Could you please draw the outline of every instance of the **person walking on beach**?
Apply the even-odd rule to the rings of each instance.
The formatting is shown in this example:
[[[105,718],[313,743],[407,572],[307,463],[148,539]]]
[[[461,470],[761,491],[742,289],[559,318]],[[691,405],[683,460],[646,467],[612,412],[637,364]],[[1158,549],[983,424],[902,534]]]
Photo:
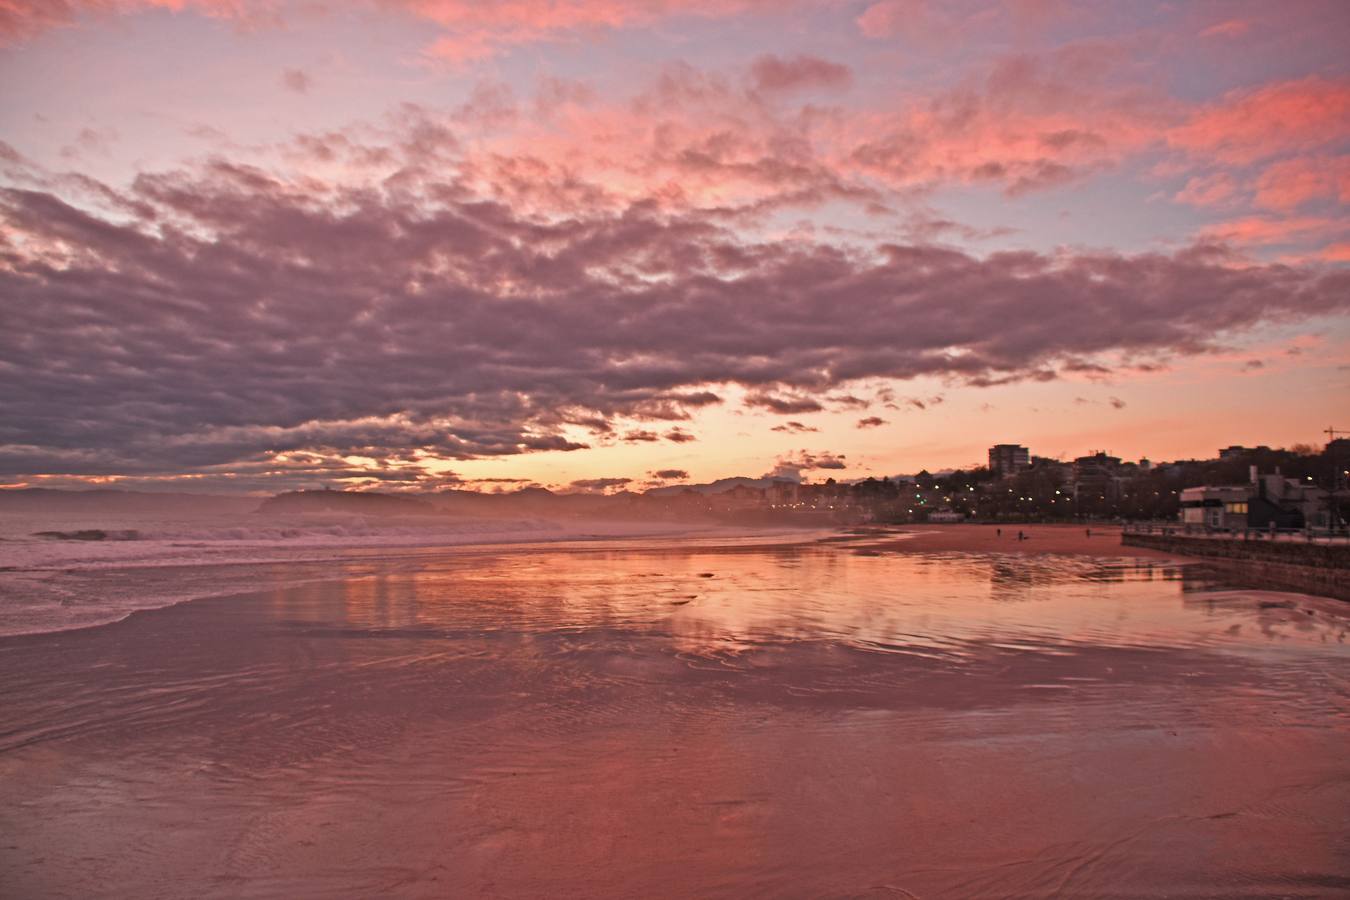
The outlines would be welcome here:
[[[1020,529],[1017,534],[1017,539],[1020,541],[1024,540],[1023,532]]]
[[[1086,537],[1089,538],[1091,537],[1091,530],[1092,529],[1089,528],[1085,529]]]
[[[1001,538],[1001,528],[996,528],[996,536]]]

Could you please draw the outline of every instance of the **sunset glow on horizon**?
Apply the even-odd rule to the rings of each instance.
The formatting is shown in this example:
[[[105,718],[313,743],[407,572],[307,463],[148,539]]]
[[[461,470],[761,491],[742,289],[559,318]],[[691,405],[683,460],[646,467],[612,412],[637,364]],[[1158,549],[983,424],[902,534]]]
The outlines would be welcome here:
[[[1207,458],[1225,444],[1321,444],[1328,426],[1350,427],[1350,6],[1336,2],[1147,3],[683,0],[360,0],[0,0],[0,413],[0,488],[83,487],[265,493],[324,485],[372,490],[633,489],[742,475],[848,479],[982,464],[991,443],[1019,442],[1041,457]]]

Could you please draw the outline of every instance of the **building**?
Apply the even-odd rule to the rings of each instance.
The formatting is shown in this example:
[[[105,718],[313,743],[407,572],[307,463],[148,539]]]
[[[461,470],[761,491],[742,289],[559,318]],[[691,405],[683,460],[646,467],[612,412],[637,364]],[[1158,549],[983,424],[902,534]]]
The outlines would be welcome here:
[[[678,493],[662,498],[666,508],[677,514],[691,514],[706,513],[709,509],[710,505],[708,497],[693,489],[687,487]]]
[[[1221,529],[1271,528],[1296,529],[1328,526],[1329,516],[1326,491],[1314,485],[1283,476],[1278,470],[1272,474],[1258,474],[1256,467],[1252,465],[1248,485],[1204,486],[1183,489],[1180,496],[1182,523]]]
[[[1067,483],[1072,480],[1073,468],[1072,464],[1048,457],[1033,456],[1031,460],[1031,469],[1044,473],[1058,479],[1060,482]]]
[[[1031,463],[1030,453],[1028,448],[1018,445],[1010,444],[999,444],[990,448],[988,452],[988,466],[991,471],[1003,476],[1009,476],[1030,467]]]
[[[795,506],[801,501],[801,484],[795,481],[784,479],[774,479],[766,489],[766,500],[772,506]]]
[[[725,511],[729,511],[760,508],[765,505],[765,490],[753,488],[743,484],[739,484],[728,490],[712,495],[711,499],[715,508]]]
[[[1247,485],[1237,486],[1203,486],[1183,489],[1180,496],[1180,517],[1183,524],[1196,525],[1219,529],[1244,529],[1248,527],[1249,504],[1252,494],[1252,487]]]
[[[1077,458],[1073,461],[1072,474],[1073,495],[1076,501],[1085,502],[1111,502],[1119,497],[1119,472],[1123,461],[1100,450],[1091,455]]]
[[[1265,445],[1260,445],[1256,447],[1247,447],[1239,445],[1232,445],[1218,451],[1218,458],[1221,460],[1232,460],[1239,459],[1251,453],[1258,452],[1269,452],[1270,448]]]
[[[1251,503],[1253,511],[1250,524],[1254,527],[1268,527],[1272,521],[1280,528],[1328,527],[1330,511],[1326,491],[1309,481],[1305,482],[1283,476],[1278,469],[1272,474],[1258,475],[1253,465],[1251,475],[1255,488]]]
[[[930,523],[958,523],[964,521],[965,517],[963,513],[952,510],[948,508],[943,508],[929,512],[926,520]]]
[[[1350,463],[1350,438],[1335,438],[1326,443],[1323,453],[1332,459],[1346,463]]]

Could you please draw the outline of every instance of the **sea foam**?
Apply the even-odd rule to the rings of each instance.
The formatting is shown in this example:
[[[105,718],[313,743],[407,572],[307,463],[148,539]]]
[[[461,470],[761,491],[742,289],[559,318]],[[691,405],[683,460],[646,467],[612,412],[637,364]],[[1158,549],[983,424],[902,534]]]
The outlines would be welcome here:
[[[263,585],[271,587],[329,579],[350,562],[369,563],[450,548],[508,544],[631,538],[690,533],[689,523],[624,521],[475,518],[436,516],[374,517],[313,514],[277,517],[211,513],[196,516],[121,513],[53,516],[14,514],[0,516],[0,635],[70,630],[115,622],[138,610],[159,608],[199,597],[236,593]]]

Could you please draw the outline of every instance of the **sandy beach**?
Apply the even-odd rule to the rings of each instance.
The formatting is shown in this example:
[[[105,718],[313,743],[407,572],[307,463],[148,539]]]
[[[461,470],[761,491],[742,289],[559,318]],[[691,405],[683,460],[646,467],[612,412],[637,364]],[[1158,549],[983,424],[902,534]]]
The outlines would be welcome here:
[[[139,612],[107,626],[0,640],[0,894],[17,897],[635,897],[1323,896],[1350,888],[1347,621],[1335,602],[1232,588],[1195,568],[1147,558],[926,552],[866,554],[845,543],[726,547],[665,542],[640,547],[516,548],[334,565],[326,581],[288,585],[283,571],[252,570],[240,593]],[[968,549],[983,537],[966,529],[938,533]]]
[[[1091,526],[1048,524],[1013,524],[1009,525],[951,524],[898,527],[892,530],[900,536],[890,539],[869,540],[860,537],[858,545],[891,552],[915,553],[952,552],[1014,554],[1018,555],[1059,554],[1100,557],[1131,557],[1164,560],[1181,558],[1174,554],[1120,544],[1120,526]],[[1018,532],[1025,536],[1019,541]]]

